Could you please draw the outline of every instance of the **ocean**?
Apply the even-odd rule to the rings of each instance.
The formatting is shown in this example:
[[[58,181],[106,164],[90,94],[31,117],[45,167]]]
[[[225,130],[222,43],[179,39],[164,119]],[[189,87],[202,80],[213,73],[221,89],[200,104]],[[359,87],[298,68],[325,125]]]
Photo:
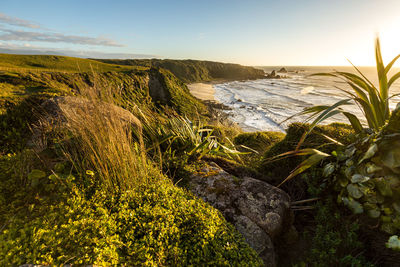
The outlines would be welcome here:
[[[349,86],[341,80],[324,76],[309,76],[310,74],[322,72],[330,72],[335,70],[356,73],[352,67],[285,67],[288,73],[282,73],[276,72],[282,67],[256,67],[263,69],[267,74],[274,70],[276,74],[285,76],[287,78],[277,79],[263,79],[243,81],[236,81],[213,85],[215,92],[215,100],[222,103],[232,109],[225,111],[231,120],[239,124],[242,129],[246,131],[280,131],[284,132],[288,125],[293,122],[307,122],[307,116],[295,116],[287,121],[288,118],[302,111],[305,107],[309,107],[315,105],[330,105],[342,99],[347,98],[347,95],[338,88],[349,89]],[[375,67],[360,67],[359,69],[377,86],[377,76]],[[363,115],[357,105],[349,105],[342,108],[356,114],[359,119],[364,123]],[[343,122],[348,123],[347,119],[341,115],[337,115],[324,122],[324,124],[335,122]],[[400,79],[393,84],[390,90],[390,95],[400,93]],[[390,101],[392,110],[400,101],[400,96],[395,96]],[[400,68],[394,68],[389,74],[400,71]]]

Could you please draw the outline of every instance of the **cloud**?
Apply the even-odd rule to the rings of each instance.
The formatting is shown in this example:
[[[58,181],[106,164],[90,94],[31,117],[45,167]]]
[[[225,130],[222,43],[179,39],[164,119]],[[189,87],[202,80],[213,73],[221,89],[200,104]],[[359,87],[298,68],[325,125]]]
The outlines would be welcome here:
[[[42,42],[63,43],[75,44],[88,45],[103,46],[116,47],[123,47],[124,45],[118,43],[108,38],[104,37],[92,37],[76,35],[68,35],[60,33],[53,32],[40,26],[40,25],[30,21],[6,15],[7,14],[0,13],[0,40],[5,41],[15,41]],[[33,29],[36,29],[37,31],[16,30],[9,26],[15,26]]]
[[[14,54],[35,55],[56,55],[77,57],[84,58],[112,59],[130,59],[137,58],[135,59],[146,58],[159,58],[159,56],[147,54],[118,53],[110,53],[97,51],[77,50],[73,50],[57,49],[42,47],[33,46],[29,44],[19,45],[13,45],[0,43],[0,53]]]
[[[0,40],[5,41],[23,41],[40,42],[69,43],[73,44],[94,45],[103,46],[122,47],[123,45],[119,44],[112,40],[104,37],[92,37],[72,35],[66,35],[58,33],[48,32],[34,32],[30,31],[14,30],[10,29],[0,28],[0,31],[4,33],[0,35]]]
[[[0,13],[0,23],[16,26],[29,28],[36,29],[40,28],[40,26],[38,24],[25,20],[13,17],[8,16],[2,13]]]

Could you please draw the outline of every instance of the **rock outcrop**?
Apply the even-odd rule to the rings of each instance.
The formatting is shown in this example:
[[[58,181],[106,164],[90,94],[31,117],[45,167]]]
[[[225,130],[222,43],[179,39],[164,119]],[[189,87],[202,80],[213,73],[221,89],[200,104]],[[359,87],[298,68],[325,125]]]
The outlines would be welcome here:
[[[63,120],[63,114],[65,110],[76,113],[79,109],[84,110],[88,112],[92,112],[94,110],[99,111],[105,116],[116,115],[123,121],[130,122],[128,121],[136,122],[137,118],[133,114],[127,110],[110,103],[104,102],[94,102],[88,99],[82,97],[70,96],[61,96],[46,100],[41,106],[44,112],[45,119],[50,120]]]
[[[282,73],[287,73],[288,71],[283,67],[277,72]]]
[[[266,75],[266,78],[271,79],[279,79],[282,77],[279,75],[277,75],[275,70],[272,70],[271,73]]]
[[[231,222],[244,237],[249,244],[257,251],[264,262],[265,266],[276,266],[276,259],[274,249],[274,240],[280,236],[283,231],[289,230],[292,222],[292,215],[290,211],[290,198],[285,192],[262,181],[250,177],[238,178],[227,173],[214,163],[210,163],[208,166],[203,168],[200,172],[193,174],[189,182],[188,187],[195,195],[201,198],[219,210],[229,222]]]

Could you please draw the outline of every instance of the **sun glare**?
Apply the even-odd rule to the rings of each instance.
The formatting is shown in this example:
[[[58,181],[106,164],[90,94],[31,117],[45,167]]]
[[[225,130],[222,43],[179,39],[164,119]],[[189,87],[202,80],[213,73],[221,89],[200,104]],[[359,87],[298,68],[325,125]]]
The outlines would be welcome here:
[[[380,29],[379,34],[381,41],[381,45],[383,53],[383,57],[384,61],[386,64],[390,62],[393,58],[399,54],[400,54],[400,18],[396,18],[396,19],[388,23],[387,23]],[[400,63],[398,62],[393,66],[398,67],[400,67]]]

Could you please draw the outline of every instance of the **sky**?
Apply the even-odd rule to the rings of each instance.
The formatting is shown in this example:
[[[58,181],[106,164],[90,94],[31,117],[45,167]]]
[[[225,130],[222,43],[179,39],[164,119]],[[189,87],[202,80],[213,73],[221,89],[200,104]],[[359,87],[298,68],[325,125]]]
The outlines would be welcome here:
[[[73,56],[107,58],[153,58],[194,59],[209,60],[259,66],[298,66],[349,65],[347,58],[355,65],[374,65],[374,40],[377,34],[380,36],[383,56],[386,63],[400,53],[400,0],[291,0],[245,0],[173,0],[169,1],[141,0],[56,0],[0,0],[0,52],[19,53],[55,53]]]

